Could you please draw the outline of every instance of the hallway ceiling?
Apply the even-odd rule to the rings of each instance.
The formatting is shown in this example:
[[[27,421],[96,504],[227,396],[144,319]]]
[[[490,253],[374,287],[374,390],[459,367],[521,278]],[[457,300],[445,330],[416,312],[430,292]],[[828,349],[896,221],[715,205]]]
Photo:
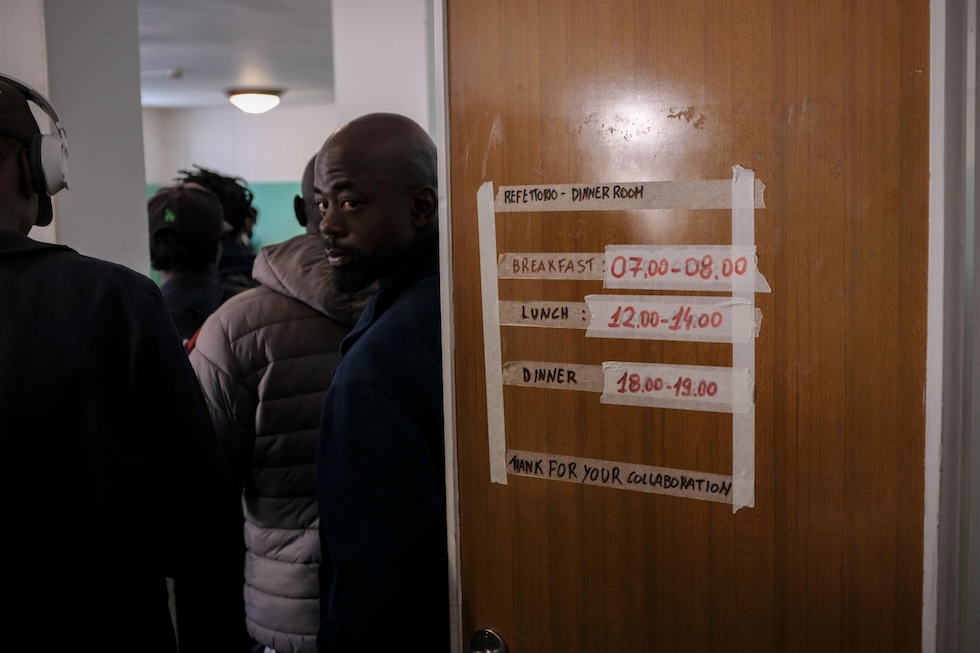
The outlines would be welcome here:
[[[232,87],[260,87],[284,89],[282,104],[333,101],[332,25],[330,0],[138,0],[142,99],[143,106],[168,107],[226,106],[228,102],[225,90]]]

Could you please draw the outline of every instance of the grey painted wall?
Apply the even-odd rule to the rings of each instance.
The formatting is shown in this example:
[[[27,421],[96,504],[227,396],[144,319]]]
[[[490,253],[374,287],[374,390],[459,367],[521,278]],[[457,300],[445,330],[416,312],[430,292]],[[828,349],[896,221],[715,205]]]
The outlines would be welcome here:
[[[79,2],[75,0],[45,0],[44,11],[47,47],[49,99],[57,110],[66,130],[69,146],[69,189],[56,196],[56,213],[58,241],[88,255],[120,263],[142,273],[148,273],[149,266],[140,93],[137,4],[134,0],[101,0],[97,2]]]

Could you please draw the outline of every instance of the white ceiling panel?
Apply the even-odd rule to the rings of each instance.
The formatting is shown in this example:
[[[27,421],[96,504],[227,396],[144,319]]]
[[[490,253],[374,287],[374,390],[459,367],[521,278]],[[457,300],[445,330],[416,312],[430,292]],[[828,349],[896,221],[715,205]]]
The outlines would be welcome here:
[[[330,102],[333,98],[333,71],[331,6],[329,0],[138,0],[142,95],[143,106],[170,107],[195,107],[223,105],[227,103],[226,89],[233,87],[263,87],[283,89],[282,103]]]

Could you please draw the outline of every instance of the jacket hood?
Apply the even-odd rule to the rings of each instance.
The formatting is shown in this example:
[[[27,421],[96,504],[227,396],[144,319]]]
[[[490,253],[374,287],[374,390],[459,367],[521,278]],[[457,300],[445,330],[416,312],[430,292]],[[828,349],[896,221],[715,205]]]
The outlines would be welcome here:
[[[253,278],[262,285],[276,292],[300,301],[337,322],[352,327],[376,289],[375,284],[357,293],[341,293],[336,290],[332,281],[333,269],[328,263],[322,239],[318,235],[303,234],[280,243],[262,248],[255,259],[252,271]]]

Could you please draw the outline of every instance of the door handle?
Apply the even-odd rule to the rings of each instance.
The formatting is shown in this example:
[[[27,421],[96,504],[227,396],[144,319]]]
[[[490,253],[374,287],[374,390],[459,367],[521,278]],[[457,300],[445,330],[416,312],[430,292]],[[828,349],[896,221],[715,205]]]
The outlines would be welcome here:
[[[508,653],[507,647],[503,639],[491,629],[484,628],[475,632],[472,637],[470,643],[470,651],[467,653]]]

